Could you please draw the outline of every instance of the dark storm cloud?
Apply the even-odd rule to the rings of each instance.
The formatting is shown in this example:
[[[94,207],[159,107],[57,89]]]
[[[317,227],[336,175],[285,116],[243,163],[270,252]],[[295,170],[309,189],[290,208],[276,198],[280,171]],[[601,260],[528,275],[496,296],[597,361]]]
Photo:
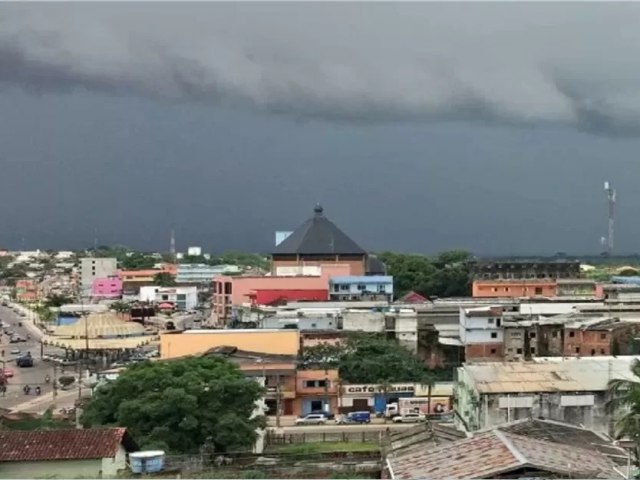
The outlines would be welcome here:
[[[361,123],[399,121],[466,120],[514,125],[561,124],[588,131],[619,135],[640,134],[640,68],[636,62],[640,49],[640,4],[586,4],[362,3],[233,3],[112,3],[1,4],[0,26],[0,82],[39,92],[77,88],[246,107],[301,117]]]

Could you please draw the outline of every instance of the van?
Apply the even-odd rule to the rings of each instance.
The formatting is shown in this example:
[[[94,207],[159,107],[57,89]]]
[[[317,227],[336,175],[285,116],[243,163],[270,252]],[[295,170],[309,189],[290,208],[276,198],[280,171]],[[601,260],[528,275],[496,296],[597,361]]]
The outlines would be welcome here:
[[[362,424],[367,423],[367,424],[371,422],[371,416],[370,412],[366,411],[358,411],[354,412],[351,412],[346,415],[342,416],[338,423],[343,424],[358,423]]]

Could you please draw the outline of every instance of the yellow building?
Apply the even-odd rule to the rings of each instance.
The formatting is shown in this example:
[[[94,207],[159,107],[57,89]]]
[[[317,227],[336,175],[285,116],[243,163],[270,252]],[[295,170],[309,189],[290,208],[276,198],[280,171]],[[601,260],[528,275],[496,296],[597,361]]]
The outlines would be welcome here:
[[[183,332],[168,332],[160,335],[160,359],[168,359],[201,354],[215,347],[230,346],[243,351],[270,354],[297,355],[299,350],[300,342],[298,330],[265,330],[226,329],[224,330],[187,330]]]

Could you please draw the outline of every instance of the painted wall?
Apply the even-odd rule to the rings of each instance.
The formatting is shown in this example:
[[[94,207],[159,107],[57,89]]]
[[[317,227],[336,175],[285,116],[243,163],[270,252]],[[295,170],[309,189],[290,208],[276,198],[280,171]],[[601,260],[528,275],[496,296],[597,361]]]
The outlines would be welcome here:
[[[290,301],[328,301],[328,290],[326,289],[305,289],[295,290],[279,289],[269,290],[271,289],[257,290],[254,292],[255,296],[253,299],[253,303],[257,305],[268,305],[280,299]]]
[[[66,460],[50,461],[28,462],[4,462],[0,463],[0,478],[6,479],[15,478],[98,478],[102,467],[102,460],[97,459],[93,460]]]
[[[327,259],[319,260],[308,259],[303,258],[297,259],[289,257],[287,258],[280,258],[274,257],[272,261],[272,271],[276,272],[279,267],[313,266],[320,266],[325,267],[332,264],[337,265],[347,265],[349,268],[346,273],[338,274],[336,275],[365,275],[366,271],[366,258],[362,257],[358,258],[354,257],[343,257],[337,256],[334,262],[328,263]]]
[[[380,294],[393,295],[393,276],[337,276],[331,278],[329,282],[331,293],[342,294],[351,294],[355,295],[364,294]]]
[[[299,338],[299,332],[295,330],[192,330],[184,333],[160,335],[160,347],[161,359],[173,358],[203,353],[212,348],[222,346],[234,346],[242,350],[263,353],[297,355],[300,343]]]
[[[97,278],[92,281],[91,292],[92,297],[113,298],[120,297],[122,293],[122,281],[119,277],[115,276],[114,277],[104,278]]]
[[[475,280],[472,286],[472,296],[482,298],[499,297],[503,298],[508,297],[512,298],[538,296],[552,297],[556,296],[556,282],[552,280],[547,281],[535,280],[503,280],[499,281],[485,280]]]

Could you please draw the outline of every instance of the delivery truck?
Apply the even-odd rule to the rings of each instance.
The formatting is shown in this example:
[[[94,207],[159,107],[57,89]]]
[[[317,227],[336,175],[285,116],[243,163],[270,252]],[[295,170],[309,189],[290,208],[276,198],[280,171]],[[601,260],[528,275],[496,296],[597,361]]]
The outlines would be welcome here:
[[[401,398],[396,402],[387,404],[385,411],[385,417],[392,418],[399,415],[405,415],[410,413],[429,414],[444,414],[450,411],[450,397],[411,397],[409,398]]]

